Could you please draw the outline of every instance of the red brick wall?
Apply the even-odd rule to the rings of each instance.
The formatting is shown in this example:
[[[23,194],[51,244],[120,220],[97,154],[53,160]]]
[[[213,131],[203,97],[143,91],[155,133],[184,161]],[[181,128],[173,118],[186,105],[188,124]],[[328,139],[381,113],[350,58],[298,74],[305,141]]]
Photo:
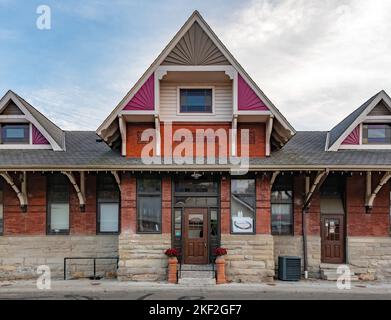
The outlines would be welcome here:
[[[305,181],[305,175],[301,176],[295,176],[294,179],[294,235],[302,235],[302,208],[304,203]],[[319,192],[316,192],[313,197],[308,213],[306,214],[307,224],[307,234],[309,235],[320,236],[320,196]],[[314,180],[313,176],[311,178],[311,184]]]
[[[256,234],[271,234],[271,218],[270,187],[270,180],[268,176],[262,176],[264,175],[256,177]]]
[[[137,232],[137,195],[136,184],[137,180],[136,177],[129,174],[122,174],[121,181],[121,231],[135,233]],[[171,177],[167,175],[162,177],[162,233],[171,233],[171,203],[172,199],[171,181]]]
[[[130,233],[136,233],[136,178],[127,173],[121,175],[121,232]]]
[[[211,129],[216,132],[219,129],[223,129],[227,138],[227,145],[223,147],[220,154],[219,147],[222,143],[216,138],[214,145],[214,155],[224,157],[230,154],[230,138],[229,131],[233,125],[229,122],[209,123],[193,123],[177,122],[172,124],[172,129],[173,133],[180,129],[187,129],[193,134],[193,144],[187,148],[192,148],[193,152],[193,156],[195,156],[197,152],[196,147],[196,130],[205,129],[203,130]],[[238,125],[238,139],[237,144],[238,154],[241,155],[241,129],[246,129],[250,130],[250,138],[249,153],[250,157],[264,157],[266,152],[265,141],[265,124],[261,123],[247,123]],[[141,142],[140,138],[143,131],[147,129],[154,129],[154,123],[127,123],[127,148],[126,153],[128,157],[140,158],[143,147],[149,142]],[[160,127],[162,140],[161,145],[161,155],[165,154],[164,146],[165,142],[164,133],[164,123],[161,123],[161,127]],[[184,147],[183,143],[176,141],[171,141],[169,142],[172,147],[172,153],[175,149],[179,144]],[[207,141],[204,141],[204,156],[208,155],[207,145]]]
[[[21,211],[19,199],[18,199],[14,190],[3,180],[4,196],[3,200],[4,212],[4,235],[42,235],[46,234],[46,178],[41,174],[29,174],[27,178],[28,198],[28,203],[27,212],[23,213]],[[17,180],[17,175],[12,175],[16,182]]]
[[[172,198],[171,177],[169,176],[164,176],[162,179],[162,233],[166,233],[170,234],[171,232],[171,216],[172,218],[171,212]]]
[[[270,181],[268,176],[258,176],[256,179],[256,221],[255,230],[257,234],[271,234],[271,216],[270,193]],[[231,210],[230,206],[231,196],[231,183],[230,185],[231,177],[223,177],[221,180],[221,195],[220,199],[221,211],[221,234],[231,234]]]
[[[28,173],[27,179],[28,201],[27,212],[21,212],[19,201],[15,193],[7,183],[3,182],[4,190],[4,235],[46,235],[47,195],[46,176],[39,173]],[[81,212],[77,195],[73,187],[69,183],[70,197],[70,234],[79,235],[92,235],[96,233],[96,177],[93,175],[86,175],[86,208],[85,212]],[[76,180],[79,181],[79,177],[76,173]],[[17,181],[14,174],[14,181]]]
[[[221,210],[220,208],[221,228],[221,234],[230,234],[230,227],[231,229],[230,222],[230,177],[223,176],[221,180],[220,190],[221,194],[220,198],[220,202]]]
[[[92,235],[96,234],[96,212],[97,208],[96,203],[96,175],[89,175],[85,174],[86,192],[86,201],[85,212],[81,212],[80,207],[79,200],[76,192],[74,188],[70,185],[70,234],[77,235]],[[76,181],[80,181],[79,175],[75,174]]]
[[[152,123],[127,123],[127,129],[126,134],[127,138],[126,153],[127,157],[138,158],[142,157],[141,156],[141,152],[144,147],[149,142],[142,142],[141,139],[141,133],[145,130],[150,129],[154,129],[154,124]]]
[[[266,127],[264,123],[243,123],[238,125],[238,133],[237,146],[237,150],[239,157],[241,154],[241,129],[248,129],[250,134],[249,155],[251,157],[261,157],[261,158],[266,156]]]
[[[356,174],[351,177],[347,178],[347,209],[348,213],[347,222],[347,232],[348,236],[389,236],[390,218],[389,220],[390,206],[390,188],[389,184],[384,185],[374,201],[374,205],[371,213],[367,214],[365,208],[366,175],[363,175]],[[379,175],[373,172],[372,177],[372,188],[375,188],[383,173]]]

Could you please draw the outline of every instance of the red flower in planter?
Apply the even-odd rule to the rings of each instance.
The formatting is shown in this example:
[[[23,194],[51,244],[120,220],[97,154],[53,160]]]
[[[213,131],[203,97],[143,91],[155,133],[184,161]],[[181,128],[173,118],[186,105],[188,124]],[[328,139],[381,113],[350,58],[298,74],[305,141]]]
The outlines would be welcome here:
[[[165,256],[166,255],[169,257],[178,257],[178,255],[179,255],[177,250],[174,248],[169,248],[171,249],[167,249],[165,252]]]
[[[223,248],[216,248],[214,251],[215,255],[218,256],[222,256],[227,255],[227,249]]]

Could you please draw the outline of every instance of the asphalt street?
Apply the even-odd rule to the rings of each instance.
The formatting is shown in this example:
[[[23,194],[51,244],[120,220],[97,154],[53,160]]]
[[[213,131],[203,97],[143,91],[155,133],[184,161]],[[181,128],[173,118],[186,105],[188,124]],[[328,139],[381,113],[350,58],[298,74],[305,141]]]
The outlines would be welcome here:
[[[110,281],[70,280],[72,281],[53,281],[50,289],[38,290],[34,281],[0,282],[0,300],[12,300],[16,299],[23,300],[29,299],[46,300],[166,300],[289,300],[295,299],[307,300],[391,300],[391,284],[371,283],[352,283],[350,290],[339,290],[333,282],[305,282],[289,283],[277,282],[269,284],[230,284],[218,286],[194,286],[190,287],[163,283],[137,283]]]

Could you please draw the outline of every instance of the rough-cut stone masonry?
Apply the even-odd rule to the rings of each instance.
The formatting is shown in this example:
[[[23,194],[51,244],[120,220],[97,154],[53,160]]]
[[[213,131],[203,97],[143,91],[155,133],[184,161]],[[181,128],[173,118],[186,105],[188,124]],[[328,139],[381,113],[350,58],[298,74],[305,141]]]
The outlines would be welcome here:
[[[274,255],[276,270],[277,272],[278,264],[278,256],[297,256],[301,258],[301,262],[303,267],[303,241],[301,236],[274,236]],[[308,265],[309,273],[310,277],[319,277],[319,274],[321,262],[321,238],[317,236],[307,236],[308,261]]]
[[[273,238],[272,236],[268,235],[222,235],[221,243],[224,248],[227,248],[228,254],[226,257],[226,272],[228,281],[249,283],[250,282],[257,282],[272,281],[274,274]]]
[[[121,280],[144,281],[153,281],[166,280],[167,276],[167,257],[163,254],[166,249],[171,247],[171,234],[154,234],[150,235],[144,234],[136,234],[126,233],[119,236],[119,252],[120,258],[118,274],[118,279]]]
[[[373,278],[381,280],[386,278],[391,279],[391,238],[387,237],[348,237],[348,249],[349,263],[352,267],[352,271],[359,275],[363,279],[367,278],[369,281]]]
[[[109,257],[118,255],[118,236],[61,236],[26,236],[0,237],[0,280],[25,279],[33,279],[38,277],[36,270],[39,265],[46,265],[50,267],[52,279],[61,279],[63,276],[63,269],[64,257]],[[84,277],[92,275],[93,271],[93,266],[92,261],[83,260],[81,261],[73,261],[68,263],[69,272],[67,277]],[[97,271],[98,275],[104,275],[107,277],[114,277],[116,274],[116,261],[97,261]]]

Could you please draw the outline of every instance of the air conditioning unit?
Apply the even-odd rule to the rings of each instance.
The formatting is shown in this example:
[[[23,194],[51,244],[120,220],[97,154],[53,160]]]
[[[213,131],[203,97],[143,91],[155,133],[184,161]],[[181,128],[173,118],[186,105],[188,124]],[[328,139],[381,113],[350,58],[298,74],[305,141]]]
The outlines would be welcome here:
[[[301,277],[301,258],[299,257],[283,256],[279,256],[278,261],[278,279],[284,281],[299,281]]]

